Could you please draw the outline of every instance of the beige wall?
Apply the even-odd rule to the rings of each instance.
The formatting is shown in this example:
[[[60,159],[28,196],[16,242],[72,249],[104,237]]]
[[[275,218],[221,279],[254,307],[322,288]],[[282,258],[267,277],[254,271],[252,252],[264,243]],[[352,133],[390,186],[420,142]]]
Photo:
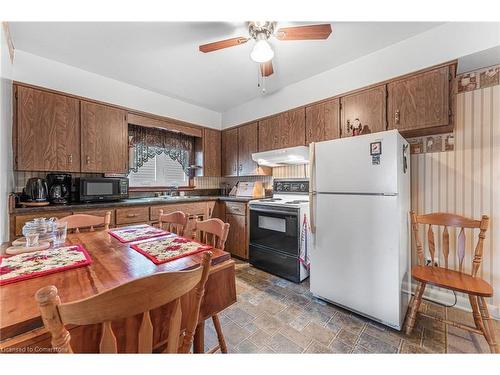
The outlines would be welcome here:
[[[426,213],[439,211],[455,213],[469,217],[480,218],[482,214],[489,215],[491,219],[484,246],[484,258],[480,275],[494,287],[495,295],[489,301],[492,315],[500,319],[500,113],[500,85],[457,94],[457,112],[455,132],[455,151],[420,154],[412,155],[411,161],[412,175],[412,208],[419,213]],[[471,270],[471,250],[477,239],[477,230],[473,237],[467,232],[466,272]],[[458,233],[450,231],[451,248],[450,259],[456,264],[455,239]],[[442,300],[451,301],[444,295],[434,291],[430,293]],[[459,297],[460,306],[468,309],[468,301]],[[436,239],[441,236],[435,232]],[[437,243],[439,247],[441,240]]]

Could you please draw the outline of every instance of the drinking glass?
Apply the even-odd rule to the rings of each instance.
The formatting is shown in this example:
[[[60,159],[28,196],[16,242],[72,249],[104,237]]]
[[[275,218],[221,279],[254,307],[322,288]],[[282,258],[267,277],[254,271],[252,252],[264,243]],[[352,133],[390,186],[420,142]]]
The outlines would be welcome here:
[[[64,244],[66,239],[67,233],[67,222],[59,222],[59,221],[55,223],[54,236],[54,245],[60,245]]]
[[[26,234],[25,236],[26,240],[26,247],[30,247],[38,245],[39,235],[39,233],[35,230],[29,230]]]

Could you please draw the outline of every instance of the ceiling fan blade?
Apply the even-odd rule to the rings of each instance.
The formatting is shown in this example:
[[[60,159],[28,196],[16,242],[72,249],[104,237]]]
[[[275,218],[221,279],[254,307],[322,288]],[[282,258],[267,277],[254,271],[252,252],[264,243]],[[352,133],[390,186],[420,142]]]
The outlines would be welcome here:
[[[246,43],[250,38],[240,37],[235,37],[237,38],[233,38],[219,41],[199,46],[200,51],[205,53],[215,51],[217,50],[235,46]]]
[[[265,77],[272,75],[274,72],[273,67],[271,59],[270,61],[263,63],[260,64],[260,71],[262,76]]]
[[[331,24],[321,24],[317,25],[311,25],[292,27],[287,27],[278,29],[276,36],[278,40],[283,40],[287,41],[292,40],[319,40],[328,38],[332,31]]]

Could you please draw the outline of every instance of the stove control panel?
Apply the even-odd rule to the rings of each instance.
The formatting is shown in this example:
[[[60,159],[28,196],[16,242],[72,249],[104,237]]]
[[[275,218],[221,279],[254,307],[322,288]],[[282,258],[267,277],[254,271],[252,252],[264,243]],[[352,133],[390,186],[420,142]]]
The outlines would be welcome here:
[[[293,180],[289,179],[286,180],[276,179],[274,181],[273,192],[280,194],[284,193],[299,194],[307,194],[309,191],[309,181],[300,179]]]

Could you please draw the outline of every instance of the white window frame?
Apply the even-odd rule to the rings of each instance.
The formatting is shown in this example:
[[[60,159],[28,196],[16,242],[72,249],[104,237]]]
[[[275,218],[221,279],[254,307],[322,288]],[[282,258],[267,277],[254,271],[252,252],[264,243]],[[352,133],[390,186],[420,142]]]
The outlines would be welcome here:
[[[131,171],[128,175],[130,188],[153,188],[176,187],[186,187],[190,186],[190,178],[184,172],[180,163],[172,159],[166,154],[162,153],[147,161],[143,166],[139,168],[138,172]],[[169,174],[180,175],[181,172],[184,178],[175,180],[168,180],[173,176],[169,176]],[[177,169],[176,170],[167,172],[166,168],[168,167]],[[150,181],[146,179],[152,175],[150,174],[154,174],[154,179]],[[144,176],[141,175],[141,168],[147,168],[143,172]],[[152,167],[151,163],[154,163],[154,171],[151,171]],[[135,175],[139,175],[137,179],[132,178]],[[163,161],[162,165],[158,163]],[[149,176],[147,174],[149,171]]]

